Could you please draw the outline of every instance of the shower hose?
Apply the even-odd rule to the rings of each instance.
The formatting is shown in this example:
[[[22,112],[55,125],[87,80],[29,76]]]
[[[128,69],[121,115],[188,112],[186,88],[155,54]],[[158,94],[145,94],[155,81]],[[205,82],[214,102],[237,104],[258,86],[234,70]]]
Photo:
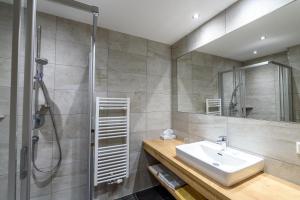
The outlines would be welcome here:
[[[47,105],[49,105],[49,110],[50,116],[54,131],[55,138],[59,153],[59,158],[56,164],[52,169],[48,170],[44,170],[40,168],[36,165],[35,158],[35,154],[36,148],[38,141],[38,137],[35,139],[33,139],[32,152],[32,163],[35,170],[42,173],[53,174],[55,174],[58,170],[61,164],[62,158],[62,152],[61,145],[59,140],[58,133],[56,125],[54,116],[53,111],[50,105],[50,100],[48,94],[46,90],[46,87],[43,81],[44,80],[41,80],[37,79],[37,82],[42,90],[45,100]]]

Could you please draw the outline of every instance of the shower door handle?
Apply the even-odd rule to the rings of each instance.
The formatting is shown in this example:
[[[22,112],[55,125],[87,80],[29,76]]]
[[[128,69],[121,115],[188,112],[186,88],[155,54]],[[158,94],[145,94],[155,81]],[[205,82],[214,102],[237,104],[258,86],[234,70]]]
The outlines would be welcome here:
[[[29,147],[26,146],[22,147],[21,151],[20,160],[20,178],[21,180],[27,177],[28,173],[28,148]]]

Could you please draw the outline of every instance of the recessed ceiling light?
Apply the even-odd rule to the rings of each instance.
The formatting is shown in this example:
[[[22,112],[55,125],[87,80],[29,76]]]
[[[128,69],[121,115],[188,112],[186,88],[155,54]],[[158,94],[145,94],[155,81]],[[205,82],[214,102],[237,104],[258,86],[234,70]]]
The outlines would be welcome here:
[[[255,54],[256,56],[257,52],[256,49],[255,51],[254,49],[253,54]]]
[[[197,13],[195,13],[192,18],[195,20],[197,20],[199,18],[199,14]]]
[[[266,35],[265,37],[264,35],[260,37],[260,40],[265,40],[266,39]]]

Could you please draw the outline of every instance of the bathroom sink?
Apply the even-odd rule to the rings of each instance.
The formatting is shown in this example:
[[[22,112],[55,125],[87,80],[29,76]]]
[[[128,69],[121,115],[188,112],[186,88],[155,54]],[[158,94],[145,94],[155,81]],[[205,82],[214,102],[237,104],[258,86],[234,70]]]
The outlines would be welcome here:
[[[235,184],[263,170],[264,166],[264,159],[235,149],[233,149],[228,147],[224,149],[221,145],[206,141],[202,141],[200,142],[180,145],[176,147],[176,156],[180,159],[186,163],[199,170],[203,173],[225,186],[230,186]]]

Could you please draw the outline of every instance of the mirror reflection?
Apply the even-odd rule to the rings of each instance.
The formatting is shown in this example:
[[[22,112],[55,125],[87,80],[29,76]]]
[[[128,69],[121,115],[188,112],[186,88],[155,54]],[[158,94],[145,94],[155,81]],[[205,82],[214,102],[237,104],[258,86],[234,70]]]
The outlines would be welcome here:
[[[300,2],[280,9],[255,21],[204,46],[177,59],[177,89],[178,111],[183,112],[187,112],[200,113],[210,115],[217,115],[248,118],[276,121],[285,121],[296,122],[300,121],[300,111],[299,107],[300,97],[299,91],[300,85],[300,24],[298,21],[300,15],[298,11],[300,8]]]

